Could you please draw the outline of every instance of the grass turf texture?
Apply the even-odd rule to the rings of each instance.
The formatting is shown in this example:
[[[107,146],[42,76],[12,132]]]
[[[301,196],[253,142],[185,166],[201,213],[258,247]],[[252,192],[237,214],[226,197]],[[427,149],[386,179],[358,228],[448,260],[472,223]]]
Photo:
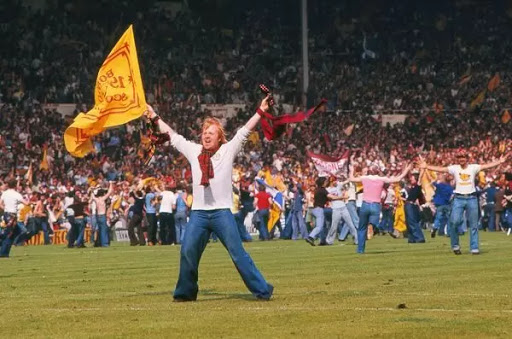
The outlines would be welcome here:
[[[405,338],[460,337],[471,338],[494,337],[510,338],[512,334],[512,258],[512,238],[500,233],[480,233],[482,255],[473,256],[468,253],[468,235],[461,237],[463,255],[455,256],[450,250],[448,238],[427,239],[427,244],[413,244],[379,235],[367,243],[367,255],[356,255],[354,245],[341,243],[328,247],[312,247],[303,241],[285,241],[255,242],[244,245],[268,281],[275,285],[275,294],[270,302],[256,301],[247,291],[221,243],[208,244],[201,262],[198,301],[191,303],[172,303],[171,294],[177,280],[179,260],[179,247],[132,247],[118,243],[109,248],[68,249],[63,246],[40,246],[13,248],[10,259],[0,260],[1,303],[0,332],[2,338],[27,337],[80,337],[87,338],[104,337],[133,338],[148,337],[215,337],[258,338],[295,337],[392,337]]]

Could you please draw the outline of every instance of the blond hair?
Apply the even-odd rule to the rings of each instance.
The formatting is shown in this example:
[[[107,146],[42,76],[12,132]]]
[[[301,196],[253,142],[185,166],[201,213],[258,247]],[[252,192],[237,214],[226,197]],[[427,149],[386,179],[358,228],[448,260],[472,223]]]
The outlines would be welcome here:
[[[227,142],[227,141],[224,129],[221,123],[217,118],[209,117],[204,120],[202,127],[202,133],[212,125],[216,126],[219,132],[219,136],[220,140],[219,139],[220,144],[223,144]]]

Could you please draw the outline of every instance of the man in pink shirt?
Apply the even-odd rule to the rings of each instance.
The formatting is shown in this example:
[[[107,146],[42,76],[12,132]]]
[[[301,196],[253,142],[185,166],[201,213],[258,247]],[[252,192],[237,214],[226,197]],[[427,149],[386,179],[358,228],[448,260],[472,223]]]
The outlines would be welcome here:
[[[368,171],[369,175],[354,177],[353,168],[350,166],[349,181],[354,182],[361,182],[363,186],[363,202],[359,214],[358,241],[357,253],[365,253],[365,247],[368,224],[372,224],[375,228],[379,224],[379,220],[381,211],[381,194],[385,183],[393,183],[401,181],[410,170],[412,168],[412,164],[408,164],[399,176],[386,177],[377,175],[378,171],[377,167],[370,167]]]

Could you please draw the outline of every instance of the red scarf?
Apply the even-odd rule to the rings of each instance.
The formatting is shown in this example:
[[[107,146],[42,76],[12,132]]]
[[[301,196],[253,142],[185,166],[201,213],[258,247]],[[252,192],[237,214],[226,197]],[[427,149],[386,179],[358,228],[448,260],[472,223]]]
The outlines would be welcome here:
[[[275,117],[271,113],[265,112],[258,108],[257,113],[262,117],[261,124],[264,135],[267,140],[272,140],[277,138],[283,134],[285,130],[286,124],[301,122],[308,118],[328,101],[326,99],[322,99],[320,103],[316,106],[312,108],[305,112],[301,111],[297,112],[294,114],[286,114],[282,116]]]
[[[202,186],[208,187],[210,183],[209,180],[213,178],[214,178],[213,163],[212,165],[211,157],[215,154],[218,149],[211,151],[205,150],[203,146],[200,154],[198,158],[199,163],[202,174],[200,185],[204,185]]]

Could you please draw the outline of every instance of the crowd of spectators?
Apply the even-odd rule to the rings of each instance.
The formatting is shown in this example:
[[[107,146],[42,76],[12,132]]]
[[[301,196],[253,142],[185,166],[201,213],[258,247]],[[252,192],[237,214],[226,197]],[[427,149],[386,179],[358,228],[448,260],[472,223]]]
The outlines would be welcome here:
[[[223,120],[228,135],[232,136],[254,111],[257,100],[262,99],[256,85],[262,81],[274,90],[279,113],[284,103],[302,109],[300,10],[296,3],[263,1],[262,6],[238,4],[214,20],[205,15],[210,8],[191,5],[175,15],[154,5],[148,10],[147,1],[90,3],[82,0],[64,4],[58,1],[44,10],[33,11],[13,2],[4,3],[1,13],[0,36],[8,48],[0,50],[0,185],[10,178],[21,178],[22,185],[45,195],[64,194],[72,189],[84,190],[113,181],[125,182],[125,186],[137,185],[141,178],[155,177],[173,187],[190,180],[190,171],[185,160],[168,145],[160,146],[149,166],[144,166],[137,149],[147,128],[141,119],[105,132],[94,140],[96,152],[82,159],[73,158],[65,151],[62,135],[71,120],[54,110],[44,108],[46,103],[75,103],[77,113],[92,107],[93,88],[96,72],[111,47],[129,23],[133,23],[147,100],[176,131],[193,140],[199,140],[199,121],[210,112],[199,109],[202,103],[242,103],[247,105],[232,118]],[[512,20],[502,3],[472,6],[461,0],[448,4],[404,4],[399,1],[376,2],[370,11],[352,2],[326,1],[311,2],[309,12],[310,85],[306,104],[311,107],[324,97],[328,99],[327,110],[316,113],[304,123],[291,126],[282,138],[268,143],[261,135],[247,144],[245,153],[237,161],[236,174],[253,178],[262,169],[282,178],[285,185],[295,180],[312,185],[317,173],[306,151],[337,157],[350,149],[353,163],[359,171],[375,165],[385,174],[395,174],[409,161],[421,154],[431,163],[445,165],[454,162],[455,151],[460,148],[468,149],[472,161],[481,163],[495,160],[512,149],[512,123],[502,123],[503,112],[510,107],[510,64],[511,40],[508,33]],[[496,89],[487,93],[481,105],[470,105],[495,74],[499,74],[500,82]],[[382,114],[403,113],[409,115],[403,124],[381,126]],[[485,174],[489,181],[500,180],[501,173],[511,169],[509,164]],[[49,169],[39,169],[45,151]],[[353,132],[345,132],[353,124]]]

